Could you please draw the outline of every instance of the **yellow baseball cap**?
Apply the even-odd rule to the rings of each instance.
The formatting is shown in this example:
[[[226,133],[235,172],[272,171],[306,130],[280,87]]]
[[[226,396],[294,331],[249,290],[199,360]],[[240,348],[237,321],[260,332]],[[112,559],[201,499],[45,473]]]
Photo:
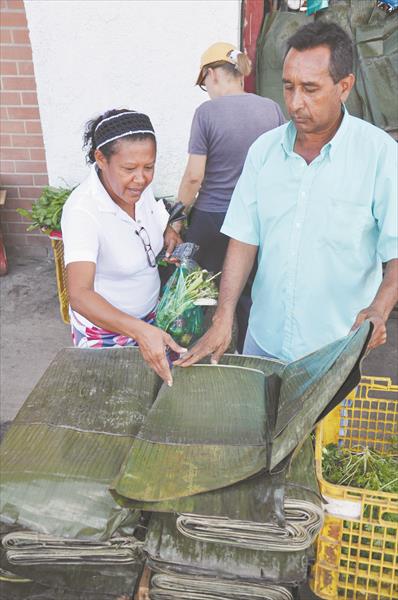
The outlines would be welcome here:
[[[234,65],[237,65],[236,55],[239,51],[235,46],[229,43],[221,42],[217,42],[210,46],[201,56],[200,71],[195,85],[199,85],[203,82],[204,70],[206,66],[216,62],[228,62]]]

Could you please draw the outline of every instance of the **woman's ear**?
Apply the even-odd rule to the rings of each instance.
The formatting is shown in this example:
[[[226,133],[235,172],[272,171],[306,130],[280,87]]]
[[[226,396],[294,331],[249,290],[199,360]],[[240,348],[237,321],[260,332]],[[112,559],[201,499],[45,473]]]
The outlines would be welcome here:
[[[100,169],[103,168],[104,164],[104,163],[108,162],[106,160],[106,158],[99,148],[94,151],[94,157],[97,164]]]
[[[217,76],[216,69],[212,68],[213,67],[208,67],[207,70],[207,75],[209,75],[211,79],[212,83],[213,82],[217,79]]]

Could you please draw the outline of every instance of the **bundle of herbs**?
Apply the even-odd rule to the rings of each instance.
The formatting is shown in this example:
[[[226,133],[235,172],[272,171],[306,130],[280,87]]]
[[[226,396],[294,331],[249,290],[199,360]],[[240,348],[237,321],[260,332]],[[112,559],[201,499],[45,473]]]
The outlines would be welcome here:
[[[218,291],[215,280],[219,274],[214,275],[201,268],[192,261],[182,261],[166,283],[162,297],[159,302],[156,313],[156,325],[169,333],[178,343],[187,346],[203,334],[203,306],[215,305]]]
[[[335,484],[391,493],[398,493],[398,443],[393,442],[390,447],[388,454],[383,454],[368,446],[358,446],[351,448],[344,448],[332,443],[325,446],[322,451],[322,465],[323,477],[328,481]]]
[[[18,213],[32,222],[27,228],[27,232],[39,228],[45,233],[49,233],[54,230],[61,231],[61,219],[63,207],[67,199],[73,190],[69,188],[47,186],[44,187],[41,195],[36,202],[32,204],[31,211],[21,208],[16,209]]]

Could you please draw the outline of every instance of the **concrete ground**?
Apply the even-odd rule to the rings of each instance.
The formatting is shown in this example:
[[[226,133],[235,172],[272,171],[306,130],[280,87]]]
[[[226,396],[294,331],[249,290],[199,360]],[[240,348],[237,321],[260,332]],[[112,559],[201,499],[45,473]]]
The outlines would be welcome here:
[[[62,322],[59,311],[54,262],[49,259],[9,258],[9,273],[0,279],[0,331],[1,339],[0,362],[0,418],[2,422],[12,420],[28,395],[58,351],[64,347],[72,345],[69,327]]]
[[[59,311],[54,262],[49,259],[36,259],[25,257],[13,258],[9,259],[9,273],[0,279],[0,333],[1,337],[0,358],[0,431],[6,429],[49,364],[59,350],[71,344],[69,326],[62,322]],[[398,313],[394,311],[388,323],[388,339],[387,344],[372,352],[363,363],[364,374],[392,377],[394,383],[398,383]],[[318,598],[306,586],[300,592],[300,600],[310,600]]]

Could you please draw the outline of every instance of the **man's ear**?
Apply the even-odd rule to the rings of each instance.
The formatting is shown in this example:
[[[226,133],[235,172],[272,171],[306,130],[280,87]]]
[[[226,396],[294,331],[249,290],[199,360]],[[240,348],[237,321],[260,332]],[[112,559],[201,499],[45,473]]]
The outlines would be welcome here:
[[[351,73],[347,76],[343,78],[338,82],[340,86],[341,99],[342,103],[345,103],[354,85],[355,81],[355,75]]]

